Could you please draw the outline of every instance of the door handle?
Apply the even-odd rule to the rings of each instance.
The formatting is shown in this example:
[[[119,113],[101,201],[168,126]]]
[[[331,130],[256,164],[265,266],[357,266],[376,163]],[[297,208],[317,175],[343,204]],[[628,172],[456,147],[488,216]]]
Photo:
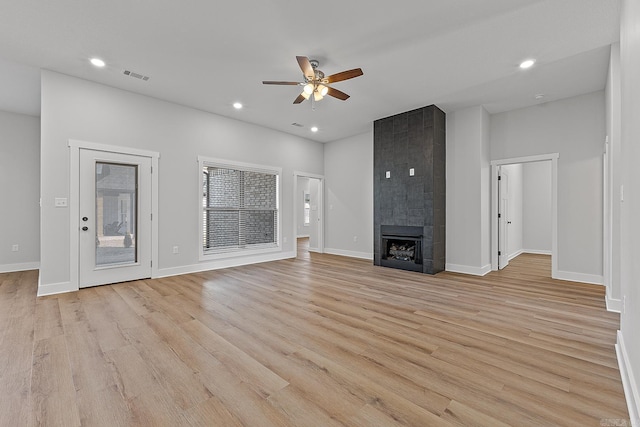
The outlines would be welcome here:
[[[507,224],[511,224],[511,221],[508,221]]]
[[[88,227],[87,226],[83,226],[82,229],[83,231],[87,231],[88,229]]]

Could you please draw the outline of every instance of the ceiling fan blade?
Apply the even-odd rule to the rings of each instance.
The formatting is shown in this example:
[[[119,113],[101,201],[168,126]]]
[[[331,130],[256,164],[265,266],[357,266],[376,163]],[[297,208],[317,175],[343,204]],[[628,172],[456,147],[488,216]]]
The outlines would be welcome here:
[[[309,57],[301,56],[296,56],[296,58],[304,76],[309,80],[311,80],[315,79],[315,73],[308,58]]]
[[[263,81],[263,84],[272,85],[298,85],[301,83],[297,82],[278,81]]]
[[[302,102],[306,99],[301,93],[294,101],[293,104],[298,104]]]
[[[328,83],[333,83],[353,78],[363,75],[363,71],[359,68],[345,71],[328,76],[326,79]]]
[[[339,90],[335,89],[331,87],[328,87],[328,91],[327,94],[333,97],[337,98],[341,100],[346,100],[351,96]]]

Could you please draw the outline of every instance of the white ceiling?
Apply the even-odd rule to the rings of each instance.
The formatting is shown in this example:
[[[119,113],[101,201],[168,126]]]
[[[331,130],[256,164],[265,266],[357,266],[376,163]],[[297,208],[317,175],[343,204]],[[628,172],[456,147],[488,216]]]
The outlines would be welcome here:
[[[619,39],[619,0],[400,0],[393,2],[362,0],[325,0],[318,6],[293,0],[176,1],[172,0],[32,0],[3,1],[0,11],[0,109],[39,116],[39,68],[44,68],[316,140],[324,143],[370,130],[373,120],[434,103],[447,112],[482,103],[491,114],[603,89],[607,74],[609,45]],[[361,66],[365,75],[333,85],[352,96],[346,102],[327,97],[312,110],[309,102],[292,105],[301,88],[294,86],[264,86],[262,80],[301,81],[302,75],[295,59],[296,54],[318,59],[326,75]],[[517,64],[529,57],[538,60],[533,69],[520,71]],[[94,55],[107,61],[106,69],[96,69],[87,62]],[[124,68],[150,77],[148,83],[123,75]],[[238,111],[231,106],[237,100],[246,106]],[[308,130],[314,124],[321,129],[314,135]],[[537,93],[545,93],[543,100],[534,99]],[[295,122],[305,125],[301,128],[290,125]]]

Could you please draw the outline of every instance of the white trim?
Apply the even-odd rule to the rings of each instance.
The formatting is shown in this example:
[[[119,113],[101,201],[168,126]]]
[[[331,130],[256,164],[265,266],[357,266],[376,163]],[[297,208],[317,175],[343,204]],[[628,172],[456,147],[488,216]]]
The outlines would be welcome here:
[[[218,260],[196,264],[177,267],[159,269],[157,278],[194,273],[205,271],[221,269],[275,261],[286,259],[295,258],[294,252],[290,251],[288,252],[280,252],[269,254],[263,254],[246,257],[238,257]]]
[[[96,143],[79,140],[69,139],[68,144],[69,147],[75,149],[87,149],[95,151],[101,151],[114,153],[131,155],[143,157],[160,158],[160,154],[159,152],[128,147]]]
[[[361,252],[329,248],[325,248],[325,253],[335,255],[347,257],[354,258],[369,260],[373,260],[373,253]]]
[[[559,153],[550,153],[547,154],[496,160],[490,161],[491,167],[491,270],[498,271],[498,168],[503,165],[536,162],[541,161],[552,161],[552,248],[551,252],[552,262],[552,278],[558,278],[558,220],[558,165]]]
[[[317,231],[318,235],[318,248],[309,248],[309,251],[320,253],[326,252],[324,245],[325,213],[324,215],[324,176],[316,174],[299,171],[293,171],[293,200],[292,198],[293,213],[292,236],[297,236],[298,211],[297,200],[297,182],[299,177],[311,178],[319,180],[318,187],[318,193],[319,197],[317,210],[319,218]],[[293,242],[293,246],[294,256],[297,257],[297,242]]]
[[[612,235],[613,231],[611,218],[613,209],[612,198],[612,182],[611,155],[610,150],[609,137],[607,136],[605,140],[603,158],[603,274],[604,284],[607,289],[607,294],[611,292],[613,280],[612,266],[613,262],[612,257],[613,250]]]
[[[536,155],[521,157],[514,158],[502,159],[493,160],[490,162],[491,166],[498,166],[512,164],[526,163],[533,162],[551,160],[555,159],[556,161],[559,157],[559,153],[550,153],[548,154]]]
[[[78,290],[77,283],[74,287],[74,284],[70,282],[64,282],[41,285],[39,281],[37,295],[38,297],[58,294],[76,291]]]
[[[79,289],[79,214],[79,191],[80,149],[109,152],[151,158],[152,168],[151,185],[152,196],[151,207],[152,213],[151,260],[152,264],[151,271],[152,278],[156,277],[158,269],[158,237],[159,233],[158,220],[158,192],[158,171],[160,154],[159,152],[105,144],[69,139],[67,144],[70,149],[69,182],[69,213],[70,235],[70,275],[69,288],[63,291],[58,291],[43,293],[47,295],[62,292],[75,291]],[[54,286],[56,289],[62,284],[47,284],[42,287]]]
[[[552,255],[552,251],[548,250],[527,249],[522,249],[522,253],[534,254],[543,255]]]
[[[610,290],[608,287],[606,290],[606,294],[605,299],[607,311],[618,313],[621,313],[622,309],[622,300],[618,299],[614,299],[609,297]]]
[[[592,284],[600,285],[604,285],[604,279],[602,275],[597,275],[581,273],[573,272],[561,271],[557,271],[556,277],[554,279],[570,281]]]
[[[234,161],[198,155],[197,160],[198,167],[197,171],[198,183],[195,187],[198,192],[198,208],[197,212],[198,216],[199,231],[198,246],[198,260],[205,263],[224,259],[237,258],[283,251],[282,250],[282,168],[268,165],[260,165]],[[230,250],[221,249],[220,251],[205,251],[203,244],[203,231],[204,227],[203,220],[202,193],[202,171],[204,167],[219,167],[275,175],[277,179],[277,218],[278,222],[277,227],[276,247],[260,248],[241,248]]]
[[[517,251],[510,255],[508,255],[508,261],[510,261],[525,252],[521,249]]]
[[[0,273],[18,272],[20,271],[37,270],[40,266],[40,262],[27,262],[25,263],[4,264],[0,264]]]
[[[472,266],[462,265],[446,263],[445,267],[445,271],[449,272],[460,273],[478,276],[483,276],[487,274],[492,271],[492,267],[490,263],[482,267],[478,267]]]
[[[229,160],[198,155],[197,157],[198,163],[205,163],[209,166],[219,167],[240,168],[244,170],[249,170],[255,172],[272,173],[277,172],[278,176],[282,174],[282,168],[280,167],[268,165],[262,165],[249,163],[234,161]]]
[[[632,427],[640,427],[640,393],[633,374],[632,366],[629,355],[626,350],[624,340],[624,336],[620,330],[617,331],[617,342],[615,346],[618,363],[624,390]]]

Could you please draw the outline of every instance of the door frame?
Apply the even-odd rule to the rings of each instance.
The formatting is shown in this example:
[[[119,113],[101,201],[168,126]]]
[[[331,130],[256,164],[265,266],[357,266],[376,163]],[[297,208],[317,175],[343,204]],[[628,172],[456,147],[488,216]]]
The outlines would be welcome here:
[[[557,166],[559,157],[559,153],[550,153],[546,154],[496,160],[491,161],[491,267],[493,271],[498,271],[498,202],[498,167],[504,165],[526,163],[544,161],[552,161],[552,212],[551,216],[552,230],[552,267],[551,278],[558,278],[558,199]]]
[[[320,175],[297,171],[294,171],[293,178],[293,220],[293,247],[294,257],[297,257],[297,224],[300,219],[298,213],[299,209],[297,203],[298,187],[297,183],[299,177],[303,177],[317,179],[319,180],[318,187],[318,219],[318,244],[317,253],[324,253],[324,176]]]
[[[506,170],[502,170],[502,164],[498,168],[498,206],[497,204],[498,212],[498,270],[505,268],[509,263],[509,255],[508,250],[509,246],[508,241],[508,227],[509,223],[507,214],[503,210],[504,206],[502,204],[503,197],[502,190],[503,186],[507,188],[507,196],[506,198],[507,202],[506,211],[509,212],[509,190],[508,185],[509,175]],[[500,261],[501,256],[505,261],[503,265]],[[505,232],[505,236],[501,237],[503,229]],[[506,248],[502,247],[501,242],[503,242]],[[502,255],[499,252],[506,252]],[[505,185],[505,177],[507,182]]]
[[[70,239],[70,283],[73,290],[79,290],[79,242],[80,218],[79,214],[80,206],[79,200],[80,194],[80,150],[85,149],[89,150],[146,157],[151,158],[151,213],[152,217],[151,228],[151,278],[158,277],[158,246],[154,243],[158,242],[158,223],[157,219],[158,205],[158,161],[160,157],[160,152],[117,146],[71,139],[67,142],[70,149],[70,165],[69,213],[70,221],[69,225]]]

